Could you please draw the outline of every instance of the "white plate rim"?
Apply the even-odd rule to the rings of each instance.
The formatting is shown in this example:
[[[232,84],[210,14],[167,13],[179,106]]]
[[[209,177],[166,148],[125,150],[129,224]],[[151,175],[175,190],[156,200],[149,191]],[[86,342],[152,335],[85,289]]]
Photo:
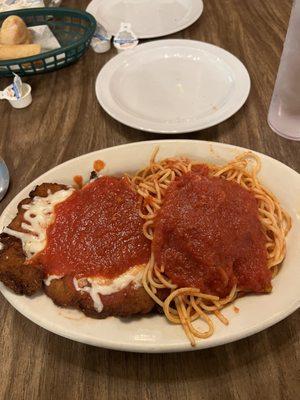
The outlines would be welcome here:
[[[9,303],[24,316],[36,324],[51,332],[72,340],[91,345],[110,349],[134,352],[153,353],[163,353],[199,350],[212,347],[215,347],[242,339],[266,329],[282,320],[300,308],[300,296],[292,302],[288,308],[271,316],[262,323],[246,329],[241,333],[237,332],[233,334],[225,340],[213,338],[211,341],[208,339],[201,341],[200,347],[192,348],[187,340],[183,340],[180,345],[176,344],[165,346],[149,344],[145,345],[138,342],[130,345],[125,342],[121,342],[110,341],[108,337],[104,340],[91,340],[91,338],[82,334],[78,335],[56,325],[51,321],[41,322],[40,316],[30,315],[30,310],[24,309],[20,305],[18,300],[24,297],[15,294],[0,283],[0,291]],[[13,203],[25,197],[34,186],[43,180],[43,177],[58,170],[63,167],[74,162],[92,158],[95,156],[99,157],[106,150],[134,147],[146,146],[147,147],[164,144],[179,144],[188,143],[189,145],[205,143],[205,145],[216,147],[217,150],[230,149],[239,153],[249,150],[245,148],[224,143],[184,139],[172,139],[168,140],[155,140],[125,144],[120,145],[94,151],[69,160],[47,171],[34,180],[17,194],[6,207],[0,218],[0,227],[2,228],[5,215],[10,212]],[[293,174],[300,182],[300,174],[281,162],[273,158],[258,152],[252,152],[271,163],[274,163],[284,169],[290,174]]]
[[[161,134],[180,134],[198,131],[209,128],[225,121],[239,111],[246,101],[249,95],[251,86],[251,82],[249,74],[244,64],[234,55],[221,47],[208,43],[194,40],[180,39],[166,39],[142,44],[131,50],[119,54],[107,62],[100,71],[96,79],[95,86],[96,96],[102,108],[114,119],[129,127],[143,131]],[[165,47],[177,47],[175,46],[188,47],[194,49],[200,49],[221,57],[231,68],[236,75],[236,88],[233,94],[230,98],[231,106],[226,110],[226,103],[213,117],[210,122],[201,123],[201,120],[184,127],[174,128],[167,128],[165,124],[157,122],[156,123],[138,118],[120,108],[114,100],[109,87],[111,77],[117,68],[128,59],[136,54],[153,49]],[[232,96],[238,97],[233,103]]]
[[[199,19],[203,12],[204,6],[202,0],[190,0],[195,8],[194,14],[192,14],[189,20],[182,24],[177,26],[172,29],[163,31],[158,31],[154,33],[143,34],[139,36],[139,39],[147,39],[160,37],[170,35],[185,29],[190,26],[194,23]],[[93,15],[97,22],[101,24],[101,21],[97,21],[97,12],[99,5],[97,4],[99,0],[93,0],[87,5],[86,11]],[[129,20],[125,22],[130,22]],[[113,32],[110,34],[114,34]]]

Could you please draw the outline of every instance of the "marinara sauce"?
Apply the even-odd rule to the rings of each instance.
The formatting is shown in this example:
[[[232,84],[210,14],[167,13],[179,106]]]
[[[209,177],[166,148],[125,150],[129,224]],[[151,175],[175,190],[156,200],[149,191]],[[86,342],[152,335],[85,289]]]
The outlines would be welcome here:
[[[234,182],[227,181],[221,178],[209,177],[204,168],[202,167],[193,172],[187,173],[171,184],[166,193],[164,203],[155,221],[153,248],[155,259],[159,266],[164,266],[165,273],[172,281],[180,287],[194,287],[199,288],[205,293],[214,294],[222,297],[227,296],[235,283],[241,291],[265,292],[271,290],[271,273],[267,267],[266,241],[258,215],[258,205],[254,195]]]
[[[139,215],[139,199],[137,194],[133,192],[126,180],[113,177],[104,176],[88,184],[81,189],[76,191],[63,202],[56,205],[54,210],[55,220],[47,229],[47,243],[45,248],[38,258],[43,265],[46,273],[50,275],[72,275],[77,277],[88,276],[100,276],[106,278],[114,278],[127,271],[130,267],[148,262],[150,254],[150,244],[143,234],[143,221]]]

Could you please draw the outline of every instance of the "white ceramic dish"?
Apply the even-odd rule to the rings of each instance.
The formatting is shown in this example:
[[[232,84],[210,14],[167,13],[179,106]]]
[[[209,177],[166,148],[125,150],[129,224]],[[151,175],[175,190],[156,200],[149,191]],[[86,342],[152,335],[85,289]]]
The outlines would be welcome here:
[[[92,0],[86,10],[93,15],[100,24],[103,25],[110,34],[114,35],[118,32],[121,22],[127,22],[131,23],[133,30],[139,39],[153,38],[163,36],[177,32],[184,29],[192,24],[199,18],[203,11],[203,4],[202,0],[108,0]]]
[[[285,318],[300,306],[300,271],[299,267],[300,251],[299,243],[300,231],[300,175],[285,165],[267,156],[260,154],[262,165],[260,180],[277,195],[282,205],[291,215],[294,224],[287,238],[287,256],[280,272],[273,282],[273,292],[268,295],[251,295],[237,300],[235,304],[241,311],[236,315],[231,304],[223,311],[231,323],[226,327],[214,318],[215,332],[213,336],[198,343],[197,349],[216,346],[238,340],[262,330]],[[50,331],[73,340],[97,346],[121,350],[141,352],[169,352],[193,350],[181,327],[169,324],[163,316],[155,315],[141,318],[119,319],[111,317],[104,320],[96,320],[86,317],[78,311],[58,308],[43,293],[32,298],[16,295],[2,285],[1,292],[12,306],[33,322]],[[183,140],[168,140],[166,141],[151,141],[119,146],[97,151],[71,160],[54,168],[41,176],[20,192],[6,208],[0,219],[0,228],[8,224],[16,212],[17,205],[35,185],[45,182],[71,183],[74,175],[82,174],[87,180],[94,160],[101,159],[106,163],[105,174],[117,174],[123,171],[133,172],[147,163],[155,145],[160,147],[159,158],[183,155],[206,162],[223,163],[230,160],[245,149],[219,143]]]
[[[225,50],[210,44],[197,41],[172,39],[151,42],[137,46],[134,50],[125,52],[111,59],[101,70],[96,81],[96,95],[101,106],[115,119],[127,125],[140,130],[162,133],[181,133],[195,131],[215,125],[225,120],[234,114],[244,103],[248,96],[250,88],[250,79],[247,71],[243,64],[234,56]]]

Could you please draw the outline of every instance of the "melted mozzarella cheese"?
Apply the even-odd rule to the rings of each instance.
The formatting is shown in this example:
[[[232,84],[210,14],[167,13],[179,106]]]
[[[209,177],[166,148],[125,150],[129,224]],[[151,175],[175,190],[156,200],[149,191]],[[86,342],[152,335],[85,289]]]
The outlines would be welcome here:
[[[142,287],[143,266],[133,268],[127,272],[121,275],[117,278],[108,282],[100,278],[95,277],[91,278],[73,279],[73,283],[76,290],[79,291],[88,293],[91,297],[94,303],[94,307],[96,311],[100,313],[103,309],[103,304],[100,295],[105,296],[116,293],[126,288],[129,284],[133,283],[135,288]]]
[[[49,275],[45,280],[44,278],[44,283],[46,286],[50,286],[50,285],[53,280],[57,280],[63,278],[63,275]]]
[[[22,205],[22,208],[25,210],[24,215],[24,221],[21,225],[22,229],[26,230],[28,233],[15,231],[4,227],[3,232],[18,238],[22,241],[23,251],[28,259],[45,248],[46,242],[46,231],[49,225],[53,222],[54,216],[54,206],[68,198],[74,191],[73,187],[65,190],[60,190],[54,193],[49,193],[47,197],[34,197],[31,203]]]

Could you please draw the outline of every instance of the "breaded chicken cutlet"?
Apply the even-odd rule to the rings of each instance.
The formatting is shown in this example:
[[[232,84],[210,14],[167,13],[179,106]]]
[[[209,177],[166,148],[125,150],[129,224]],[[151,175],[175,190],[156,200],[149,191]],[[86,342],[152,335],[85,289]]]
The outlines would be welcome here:
[[[154,303],[142,286],[141,277],[150,252],[150,245],[145,239],[142,232],[142,221],[138,215],[138,200],[124,179],[105,177],[96,179],[93,174],[94,179],[79,191],[60,184],[45,183],[36,187],[27,198],[20,202],[17,215],[0,236],[1,247],[0,256],[0,280],[14,292],[30,296],[42,289],[57,306],[78,308],[88,316],[98,318],[104,318],[108,316],[118,316],[125,317],[136,314],[146,314],[152,310]],[[77,236],[78,244],[73,238]],[[39,226],[36,222],[40,218]]]

